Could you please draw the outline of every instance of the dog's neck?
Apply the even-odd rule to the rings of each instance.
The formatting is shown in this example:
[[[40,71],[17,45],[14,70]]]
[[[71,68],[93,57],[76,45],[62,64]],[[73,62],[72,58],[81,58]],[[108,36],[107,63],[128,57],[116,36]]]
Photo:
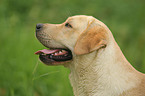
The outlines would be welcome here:
[[[138,81],[138,78],[133,78],[137,73],[137,72],[129,63],[125,58],[120,49],[116,43],[117,42],[113,42],[113,43],[109,45],[105,48],[95,52],[90,53],[86,55],[76,56],[74,59],[73,63],[68,66],[71,71],[70,76],[70,81],[73,88],[74,94],[76,96],[117,96],[126,90],[127,90],[136,85]]]

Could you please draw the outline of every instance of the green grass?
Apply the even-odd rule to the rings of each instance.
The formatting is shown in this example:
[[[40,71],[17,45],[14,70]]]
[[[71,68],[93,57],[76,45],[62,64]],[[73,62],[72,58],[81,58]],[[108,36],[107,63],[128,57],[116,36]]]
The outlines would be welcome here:
[[[116,40],[120,46],[123,52],[131,64],[138,70],[145,73],[145,26],[144,28],[145,22],[145,11],[144,13],[145,5],[144,7],[145,1],[141,0],[127,0],[129,1],[123,0],[98,0],[100,1],[94,0],[73,0],[69,1],[65,0],[62,1],[58,0],[28,0],[30,1],[22,0],[1,0],[0,3],[0,55],[0,96],[73,96],[73,92],[68,79],[69,70],[61,66],[47,66],[43,64],[38,60],[38,56],[34,55],[34,52],[41,49],[46,48],[41,45],[35,37],[35,27],[37,23],[62,23],[68,16],[82,14],[91,15],[99,19],[105,23],[110,28],[113,33]]]

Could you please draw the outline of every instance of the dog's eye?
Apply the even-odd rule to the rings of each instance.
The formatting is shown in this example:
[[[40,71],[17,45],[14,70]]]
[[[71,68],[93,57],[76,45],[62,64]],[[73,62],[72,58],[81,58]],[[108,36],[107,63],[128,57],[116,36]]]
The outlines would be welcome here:
[[[73,27],[68,23],[66,23],[65,26],[71,28]]]

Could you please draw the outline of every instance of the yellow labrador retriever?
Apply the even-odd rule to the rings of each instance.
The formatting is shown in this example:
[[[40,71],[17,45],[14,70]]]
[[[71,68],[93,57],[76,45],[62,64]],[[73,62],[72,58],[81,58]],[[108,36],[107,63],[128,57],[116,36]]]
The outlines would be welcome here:
[[[35,54],[38,54],[41,61],[48,65],[63,65],[71,70],[70,76],[69,77],[75,96],[145,96],[145,75],[141,73],[134,69],[131,65],[126,59],[123,54],[116,42],[111,32],[105,24],[91,16],[78,15],[78,16],[69,17],[64,23],[60,24],[37,24],[36,29],[36,36],[41,43],[49,49],[38,50]]]

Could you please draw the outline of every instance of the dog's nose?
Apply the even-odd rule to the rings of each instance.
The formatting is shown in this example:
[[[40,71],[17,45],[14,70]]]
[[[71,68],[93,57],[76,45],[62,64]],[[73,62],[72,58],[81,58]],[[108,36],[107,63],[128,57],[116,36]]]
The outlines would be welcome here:
[[[38,31],[42,29],[43,25],[44,24],[40,24],[40,23],[36,25],[36,31]]]

